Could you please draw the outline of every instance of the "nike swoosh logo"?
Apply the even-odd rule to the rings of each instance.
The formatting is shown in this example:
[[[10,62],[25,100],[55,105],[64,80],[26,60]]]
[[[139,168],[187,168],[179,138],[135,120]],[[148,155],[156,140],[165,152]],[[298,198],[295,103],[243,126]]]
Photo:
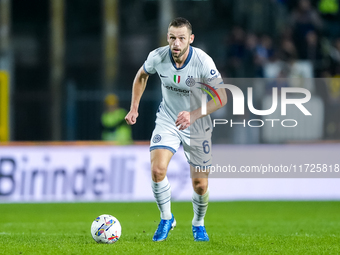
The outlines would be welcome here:
[[[168,76],[164,76],[160,74],[160,77],[163,78],[168,78]]]
[[[203,165],[204,164],[210,161],[210,159],[206,161],[203,161]]]

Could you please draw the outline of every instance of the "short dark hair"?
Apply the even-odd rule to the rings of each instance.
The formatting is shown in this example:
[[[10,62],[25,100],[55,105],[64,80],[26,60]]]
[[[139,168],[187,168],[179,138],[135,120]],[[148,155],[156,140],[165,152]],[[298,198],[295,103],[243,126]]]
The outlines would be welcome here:
[[[192,32],[192,27],[190,23],[187,19],[180,17],[178,17],[171,21],[171,23],[169,25],[169,29],[171,26],[176,27],[181,27],[186,26],[189,31],[189,34],[193,33]]]

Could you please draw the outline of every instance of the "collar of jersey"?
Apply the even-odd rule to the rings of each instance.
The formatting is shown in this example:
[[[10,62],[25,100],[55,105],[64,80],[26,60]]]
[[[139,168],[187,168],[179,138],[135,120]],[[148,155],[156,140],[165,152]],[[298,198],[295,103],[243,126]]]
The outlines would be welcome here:
[[[171,49],[169,47],[169,54],[171,61],[173,65],[176,70],[180,70],[186,67],[186,66],[189,62],[192,56],[192,54],[193,50],[191,46],[189,46],[189,53],[186,60],[185,61],[183,65],[184,66],[182,66],[179,68],[176,67],[176,65],[175,61],[174,61],[171,53]]]

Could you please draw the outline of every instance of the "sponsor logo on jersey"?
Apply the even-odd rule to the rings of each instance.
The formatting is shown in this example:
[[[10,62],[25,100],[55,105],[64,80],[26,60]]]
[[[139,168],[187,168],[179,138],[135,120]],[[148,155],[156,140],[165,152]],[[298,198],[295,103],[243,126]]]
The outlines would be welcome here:
[[[157,134],[153,137],[153,141],[152,139],[153,143],[157,143],[161,141],[161,136],[158,134]]]
[[[215,79],[218,78],[219,74],[218,72],[217,74],[212,77],[207,79],[207,81],[206,79],[207,83],[209,83]]]
[[[168,78],[168,76],[163,76],[165,75],[160,74],[160,77],[163,78]]]
[[[188,77],[185,82],[188,87],[190,87],[194,86],[196,82],[195,83],[195,79],[191,76],[188,76]]]
[[[177,92],[183,93],[185,94],[189,94],[191,91],[183,89],[177,88],[172,86],[164,85],[165,88],[172,91]]]
[[[216,73],[216,70],[212,69],[211,68],[210,74],[213,75]]]
[[[174,75],[174,82],[176,83],[180,83],[180,79],[181,77],[177,75]]]

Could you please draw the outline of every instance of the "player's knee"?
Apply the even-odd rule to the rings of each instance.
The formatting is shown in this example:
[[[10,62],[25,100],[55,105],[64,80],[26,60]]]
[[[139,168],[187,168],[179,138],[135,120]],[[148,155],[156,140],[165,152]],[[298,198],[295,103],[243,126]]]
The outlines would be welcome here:
[[[205,194],[205,193],[207,190],[208,186],[208,182],[204,179],[197,179],[199,180],[195,179],[197,180],[193,180],[193,186],[194,190],[197,194],[201,195]]]
[[[152,180],[155,182],[159,182],[163,180],[165,178],[167,169],[166,166],[164,166],[157,164],[158,165],[154,164],[156,165],[152,165],[151,170],[152,176]]]

